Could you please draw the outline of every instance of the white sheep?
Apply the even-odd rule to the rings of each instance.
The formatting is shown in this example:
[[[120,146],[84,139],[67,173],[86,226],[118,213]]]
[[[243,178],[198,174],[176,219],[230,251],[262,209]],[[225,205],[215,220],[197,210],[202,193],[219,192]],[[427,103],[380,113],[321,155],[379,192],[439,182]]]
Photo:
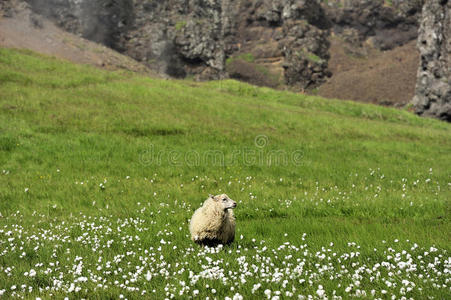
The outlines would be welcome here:
[[[195,242],[202,245],[213,246],[220,244],[224,245],[233,242],[235,234],[235,218],[232,209],[236,207],[236,202],[231,199],[225,194],[215,196],[210,195],[203,205],[195,211],[191,219],[189,228],[191,235],[191,239]]]

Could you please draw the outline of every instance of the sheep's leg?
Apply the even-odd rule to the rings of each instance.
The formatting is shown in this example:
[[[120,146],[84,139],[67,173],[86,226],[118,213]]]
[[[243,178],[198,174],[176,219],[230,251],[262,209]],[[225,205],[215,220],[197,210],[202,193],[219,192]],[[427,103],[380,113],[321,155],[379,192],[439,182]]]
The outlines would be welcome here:
[[[200,240],[199,240],[195,242],[203,246],[214,247],[215,247],[220,244],[222,244],[222,242],[218,239],[214,239],[207,238]]]

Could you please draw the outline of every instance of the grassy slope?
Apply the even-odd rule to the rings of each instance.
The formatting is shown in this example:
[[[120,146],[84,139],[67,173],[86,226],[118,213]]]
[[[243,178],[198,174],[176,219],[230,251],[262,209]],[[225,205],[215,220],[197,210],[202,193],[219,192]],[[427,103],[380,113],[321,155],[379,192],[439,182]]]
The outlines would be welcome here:
[[[193,211],[209,193],[225,192],[239,203],[236,213],[238,220],[237,235],[244,235],[241,245],[249,245],[251,238],[265,239],[268,245],[277,245],[286,240],[296,243],[304,231],[309,235],[311,247],[319,247],[333,240],[339,249],[345,249],[347,242],[354,241],[362,245],[362,253],[370,254],[375,244],[396,238],[451,250],[450,239],[451,126],[445,123],[417,117],[405,111],[350,102],[329,100],[256,87],[233,81],[200,83],[143,78],[129,73],[109,73],[83,66],[74,65],[28,52],[0,49],[0,167],[5,170],[0,177],[0,225],[10,225],[20,221],[26,227],[39,221],[30,215],[36,210],[48,222],[70,221],[73,215],[128,217],[139,216],[145,220],[152,220],[174,233],[173,242],[181,248],[189,246],[187,223]],[[147,246],[158,243],[162,237],[151,235],[163,229],[160,225],[149,228],[150,235],[141,234]],[[142,204],[158,214],[139,213]],[[38,259],[22,262],[24,271]],[[7,264],[14,258],[2,256],[0,262]],[[17,210],[23,217],[12,217]],[[104,182],[105,189],[98,188]]]

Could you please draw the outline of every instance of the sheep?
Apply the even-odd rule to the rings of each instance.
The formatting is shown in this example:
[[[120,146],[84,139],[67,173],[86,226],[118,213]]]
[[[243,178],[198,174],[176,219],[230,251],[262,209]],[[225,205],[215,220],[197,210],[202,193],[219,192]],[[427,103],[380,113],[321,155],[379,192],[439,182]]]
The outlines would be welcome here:
[[[235,235],[235,217],[232,210],[236,207],[236,202],[228,197],[225,193],[217,196],[210,195],[200,208],[195,211],[191,219],[189,228],[191,235],[191,239],[196,243],[201,245],[213,247],[219,244],[227,245],[233,242]]]

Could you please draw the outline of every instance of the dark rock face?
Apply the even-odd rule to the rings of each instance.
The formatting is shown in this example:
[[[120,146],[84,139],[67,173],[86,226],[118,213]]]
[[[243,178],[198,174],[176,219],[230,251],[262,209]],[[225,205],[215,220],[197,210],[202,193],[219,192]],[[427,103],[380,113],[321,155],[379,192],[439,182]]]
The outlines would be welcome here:
[[[216,79],[224,77],[224,64],[225,60],[223,38],[224,34],[222,8],[228,4],[229,0],[184,0],[150,1],[106,0],[28,0],[34,11],[51,19],[68,31],[79,34],[88,39],[101,43],[130,56],[158,71],[174,77],[183,77],[191,75],[199,79]]]
[[[285,75],[285,83],[301,88],[314,87],[321,83],[327,75],[328,43],[326,30],[329,25],[322,8],[316,1],[304,0],[257,0],[249,1],[227,0],[178,0],[156,1],[100,0],[28,0],[34,11],[51,19],[64,29],[108,46],[130,56],[156,70],[173,77],[182,77],[191,76],[198,80],[218,79],[226,76],[226,57],[246,51],[263,60],[263,64],[252,65],[249,74],[240,74],[241,67],[231,74],[244,78],[249,77],[251,82],[257,77],[261,76],[265,85],[277,86],[279,81],[273,78]],[[267,43],[272,44],[265,50]],[[287,34],[286,39],[281,35]]]
[[[28,4],[20,0],[10,0],[8,1],[0,1],[0,17],[4,17],[8,18],[12,17],[21,11],[28,8]]]
[[[417,78],[416,94],[413,100],[416,113],[423,116],[433,117],[451,122],[451,1],[447,0],[430,0],[425,3],[423,9],[421,23],[417,45],[420,51],[421,58]]]
[[[345,1],[331,0],[322,5],[326,11],[327,16],[333,26],[333,32],[338,35],[349,35],[350,30],[358,38],[357,41],[362,42],[367,41],[374,47],[383,50],[388,50],[406,43],[417,38],[418,22],[419,13],[423,4],[424,0],[394,0],[389,3],[383,0],[349,0]]]
[[[330,32],[349,43],[350,55],[361,55],[356,50],[363,44],[382,50],[390,49],[417,38],[418,18],[424,0],[274,0],[178,0],[156,1],[104,0],[26,0],[34,11],[52,20],[64,29],[108,46],[141,62],[159,73],[178,78],[191,77],[198,80],[220,79],[229,76],[255,84],[276,87],[294,87],[298,90],[312,89],[324,83],[331,74],[328,68]]]
[[[218,79],[225,77],[225,49],[223,36],[225,35],[223,9],[229,1],[211,0],[173,0],[171,1],[159,1],[135,3],[134,9],[136,17],[132,27],[125,37],[126,53],[138,60],[145,62],[159,71],[174,77],[181,77],[192,76],[200,80]]]
[[[251,1],[254,8],[253,18],[258,21],[266,21],[270,25],[276,26],[281,24],[287,20],[297,20],[302,19],[313,25],[322,29],[328,28],[328,21],[326,20],[324,11],[320,5],[316,1],[300,0],[275,0],[273,1]]]
[[[119,41],[126,30],[131,23],[134,17],[133,10],[130,1],[124,0],[94,0],[90,1],[86,0],[27,0],[30,4],[34,12],[38,13],[51,19],[56,22],[59,26],[70,32],[75,33],[93,41],[100,43],[117,50],[122,50]]]
[[[285,60],[283,66],[284,68],[285,80],[288,85],[297,87],[301,89],[316,87],[323,82],[330,73],[327,68],[327,61],[329,57],[328,49],[330,45],[328,39],[328,33],[317,28],[313,27],[302,21],[291,21],[285,23],[283,27],[284,37],[281,44]]]
[[[237,22],[234,38],[228,42],[230,51],[228,53],[232,58],[227,66],[227,70],[231,77],[250,82],[254,84],[276,87],[285,84],[301,90],[315,87],[323,83],[328,74],[327,63],[329,56],[328,28],[329,24],[322,8],[316,1],[305,1],[283,0],[269,1],[255,0],[253,1],[241,1],[237,15]]]

